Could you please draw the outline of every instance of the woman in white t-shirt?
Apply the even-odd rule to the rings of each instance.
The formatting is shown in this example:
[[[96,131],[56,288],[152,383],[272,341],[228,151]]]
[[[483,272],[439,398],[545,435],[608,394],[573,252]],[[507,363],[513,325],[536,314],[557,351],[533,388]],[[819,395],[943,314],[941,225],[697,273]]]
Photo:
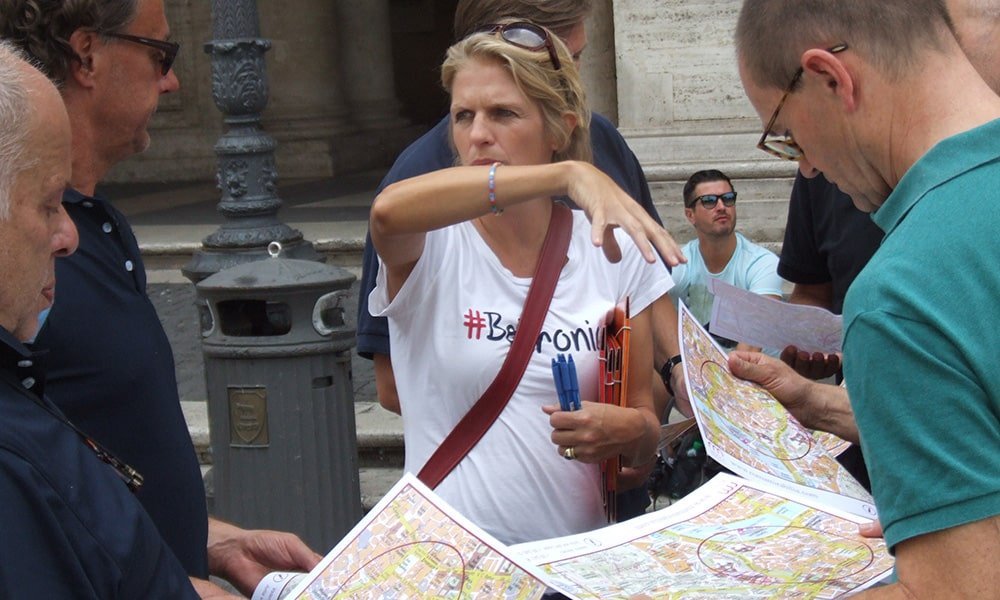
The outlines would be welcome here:
[[[588,531],[606,524],[601,500],[599,463],[618,454],[624,465],[642,465],[655,456],[659,427],[652,400],[652,340],[648,305],[667,291],[673,281],[653,250],[673,261],[681,256],[672,239],[613,181],[590,164],[589,115],[576,67],[562,42],[535,24],[513,22],[473,35],[450,48],[442,70],[442,82],[451,95],[451,135],[460,166],[409,179],[387,187],[372,206],[370,232],[380,259],[378,282],[368,301],[372,315],[388,317],[393,361],[406,442],[406,470],[416,473],[482,394],[497,373],[509,349],[552,215],[554,196],[567,196],[584,211],[574,211],[573,234],[553,298],[524,377],[503,411],[483,437],[436,489],[452,506],[507,544]],[[628,409],[597,403],[597,328],[604,314],[627,296],[632,303],[632,323]],[[577,366],[583,407],[578,411],[560,411],[550,365],[557,353],[572,353]]]

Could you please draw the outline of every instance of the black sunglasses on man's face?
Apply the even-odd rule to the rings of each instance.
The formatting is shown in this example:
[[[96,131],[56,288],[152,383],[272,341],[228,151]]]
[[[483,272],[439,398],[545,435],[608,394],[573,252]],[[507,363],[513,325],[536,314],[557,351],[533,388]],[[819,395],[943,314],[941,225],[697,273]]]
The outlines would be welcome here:
[[[157,49],[163,53],[163,57],[159,60],[161,68],[161,75],[165,77],[169,72],[175,60],[180,47],[178,43],[118,33],[103,33],[104,36],[128,41]]]
[[[737,198],[737,193],[733,191],[720,194],[709,194],[695,197],[688,208],[693,208],[699,201],[703,207],[709,210],[714,209],[719,201],[721,200],[724,206],[729,207],[734,206]]]

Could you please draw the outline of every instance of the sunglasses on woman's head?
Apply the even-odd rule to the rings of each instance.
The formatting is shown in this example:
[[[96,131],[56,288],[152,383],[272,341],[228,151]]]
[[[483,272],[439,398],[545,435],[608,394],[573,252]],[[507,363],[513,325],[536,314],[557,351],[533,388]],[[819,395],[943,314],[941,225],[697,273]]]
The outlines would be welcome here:
[[[545,48],[548,52],[553,66],[557,71],[562,68],[554,46],[549,35],[546,30],[539,26],[526,21],[519,21],[506,24],[493,24],[487,25],[477,31],[483,33],[498,33],[503,40],[512,45],[531,51],[540,51]]]

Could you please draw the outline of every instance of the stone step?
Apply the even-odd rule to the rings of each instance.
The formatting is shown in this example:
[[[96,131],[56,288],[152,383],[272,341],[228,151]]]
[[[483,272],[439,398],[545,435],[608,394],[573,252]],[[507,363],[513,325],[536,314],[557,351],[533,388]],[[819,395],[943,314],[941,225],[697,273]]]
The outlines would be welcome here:
[[[403,475],[403,467],[372,467],[359,469],[361,500],[363,510],[367,512],[374,507]]]
[[[383,409],[377,402],[355,402],[355,414],[358,450],[359,468],[365,469],[380,468],[395,468],[402,469],[404,462],[404,444],[402,420],[400,416]]]

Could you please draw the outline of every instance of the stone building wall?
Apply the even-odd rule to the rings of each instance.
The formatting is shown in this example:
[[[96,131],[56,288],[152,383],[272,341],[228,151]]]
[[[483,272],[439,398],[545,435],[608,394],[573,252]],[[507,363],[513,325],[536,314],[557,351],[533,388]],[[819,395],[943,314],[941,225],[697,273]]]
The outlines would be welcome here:
[[[795,164],[773,158],[755,148],[763,126],[741,88],[732,37],[740,4],[740,0],[614,0],[614,15],[619,127],[643,165],[661,213],[678,239],[689,239],[692,232],[682,216],[681,190],[687,177],[698,169],[717,168],[730,175],[739,194],[739,229],[754,240],[781,241]]]
[[[593,108],[616,122],[643,165],[662,216],[678,239],[691,237],[680,203],[680,190],[688,174],[702,168],[719,168],[734,178],[740,197],[740,229],[756,240],[777,241],[781,239],[794,165],[768,157],[754,147],[762,126],[740,87],[732,40],[740,0],[595,0],[595,12],[588,24],[589,46],[584,56],[583,75]],[[266,57],[271,94],[263,125],[279,144],[277,159],[280,178],[323,177],[390,165],[396,153],[447,109],[436,80],[437,64],[449,42],[454,0],[302,0],[292,3],[258,0],[262,35],[273,43]],[[175,68],[183,86],[179,93],[166,96],[151,126],[154,142],[149,151],[118,166],[110,178],[119,181],[209,180],[215,177],[213,146],[222,131],[222,116],[212,101],[210,58],[202,48],[212,37],[210,3],[203,0],[166,0],[175,39],[183,45]]]

